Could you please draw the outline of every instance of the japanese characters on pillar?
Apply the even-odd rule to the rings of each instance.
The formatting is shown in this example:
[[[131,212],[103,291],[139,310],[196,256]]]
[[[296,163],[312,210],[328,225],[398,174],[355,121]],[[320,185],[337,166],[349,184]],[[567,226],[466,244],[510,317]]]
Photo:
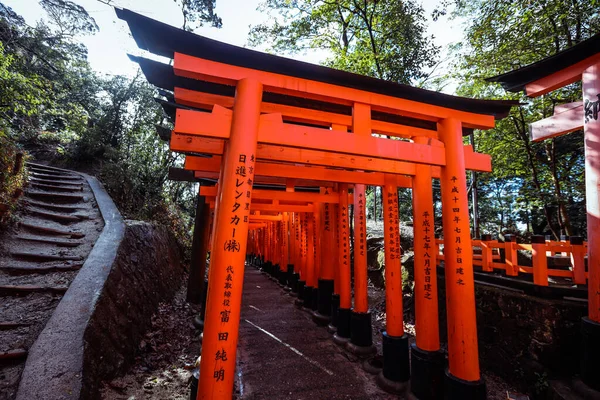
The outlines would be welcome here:
[[[254,80],[242,79],[237,83],[228,149],[226,156],[222,161],[222,170],[221,195],[218,199],[219,204],[215,236],[211,253],[211,262],[206,310],[199,384],[197,399],[231,398],[233,388],[244,270],[248,237],[250,208],[254,175],[255,160],[262,93],[262,84]]]
[[[236,186],[233,205],[231,209],[232,216],[229,221],[231,236],[223,242],[223,249],[227,252],[237,253],[241,252],[240,238],[239,234],[236,234],[240,224],[245,224],[247,229],[250,207],[250,202],[255,159],[255,154],[239,154],[237,157],[237,163],[235,171]],[[217,382],[224,381],[226,372],[233,375],[234,371],[226,371],[225,366],[223,364],[227,359],[227,350],[225,344],[229,339],[229,325],[231,309],[230,299],[232,293],[235,271],[233,265],[227,265],[225,281],[223,288],[223,300],[221,304],[220,314],[221,328],[217,335],[218,342],[225,342],[221,348],[216,351],[214,358],[214,368],[213,377]]]
[[[435,239],[433,223],[431,221],[431,214],[427,211],[422,212],[422,220],[420,229],[423,237],[423,252],[424,272],[425,276],[424,283],[424,293],[423,297],[428,300],[432,300],[432,285],[431,281],[432,269],[436,266],[432,265],[432,256],[433,248],[432,243]]]
[[[366,244],[366,232],[365,209],[365,197],[363,191],[359,191],[358,196],[358,207],[356,212],[358,213],[359,230],[360,232],[358,239],[359,250],[359,254],[362,258],[365,256]]]
[[[451,193],[453,205],[452,210],[452,222],[453,224],[452,229],[456,234],[454,237],[454,245],[450,248],[444,247],[445,256],[454,258],[457,265],[454,271],[456,275],[455,281],[456,285],[463,286],[465,285],[464,277],[463,252],[463,244],[461,240],[462,235],[461,224],[461,216],[459,198],[461,191],[456,184],[458,177],[453,175],[450,179],[452,183]]]
[[[446,289],[446,304],[448,327],[449,370],[452,376],[468,381],[480,381],[478,352],[475,298],[467,191],[465,165],[462,137],[462,125],[460,121],[452,118],[447,118],[438,123],[438,132],[445,146],[446,164],[441,170],[440,183],[441,187],[444,242]]]
[[[340,309],[349,309],[352,307],[351,288],[349,245],[348,201],[348,188],[346,184],[342,184],[339,188],[339,207],[338,211],[339,235],[339,241],[340,243],[338,249],[340,262],[339,263],[339,283],[340,305]]]
[[[389,222],[389,226],[390,238],[385,249],[386,251],[390,250],[390,256],[391,260],[400,260],[401,256],[400,251],[400,237],[398,220],[399,222],[398,207],[398,198],[397,191],[389,190],[391,191],[387,191],[386,205],[388,213],[387,218]]]

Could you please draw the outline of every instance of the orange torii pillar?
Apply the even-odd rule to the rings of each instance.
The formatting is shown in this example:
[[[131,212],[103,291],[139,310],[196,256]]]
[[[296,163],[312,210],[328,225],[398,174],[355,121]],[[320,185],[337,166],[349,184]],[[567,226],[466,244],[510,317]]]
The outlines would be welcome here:
[[[353,251],[354,257],[354,308],[351,315],[351,339],[347,346],[348,350],[357,355],[364,357],[369,356],[377,352],[372,340],[372,331],[371,316],[368,305],[367,247],[366,240],[366,210],[365,184],[356,184],[354,187],[354,247]]]
[[[600,117],[600,62],[585,69],[582,75],[583,100],[584,104],[584,131],[586,198],[588,244],[588,317],[582,319],[582,350],[581,371],[582,381],[596,390],[600,391],[600,381],[598,373],[600,366]]]
[[[239,326],[250,208],[262,94],[262,85],[258,80],[242,79],[237,83],[227,155],[223,160],[223,179],[221,185],[221,196],[216,219],[217,225],[211,255],[211,262],[200,371],[197,399],[232,399],[236,364],[236,354]]]
[[[385,390],[393,393],[405,394],[410,376],[408,336],[404,333],[403,316],[403,303],[400,238],[398,202],[398,190],[394,176],[386,175],[383,190],[385,272],[386,324],[386,329],[383,333],[382,349],[383,357],[383,369],[377,377],[377,383]]]
[[[334,289],[331,301],[331,317],[330,322],[327,328],[330,333],[335,333],[337,329],[338,312],[340,305],[340,270],[341,260],[339,256],[340,252],[339,250],[341,245],[340,238],[339,204],[332,204],[332,211],[333,221],[332,228],[334,232],[334,245],[337,252],[333,251],[334,273]]]
[[[298,284],[298,297],[295,301],[295,305],[299,307],[303,306],[305,298],[305,291],[307,282],[308,254],[308,213],[299,213],[300,222],[299,224],[300,232],[300,272]]]
[[[449,368],[446,372],[445,395],[447,399],[470,399],[477,400],[486,398],[486,387],[480,375],[479,366],[473,267],[465,167],[462,137],[462,126],[459,120],[452,118],[447,118],[438,123],[439,136],[445,146],[446,164],[441,170],[442,215],[443,220],[447,322]]]
[[[337,321],[336,332],[333,337],[334,342],[340,345],[344,345],[349,341],[351,333],[351,309],[352,305],[351,288],[351,280],[349,242],[348,200],[348,184],[340,184],[339,191],[339,209],[338,213],[339,225],[339,244],[338,248],[339,266],[339,286],[340,302],[337,314]]]
[[[287,292],[291,292],[293,284],[294,264],[293,228],[293,212],[285,212],[284,215],[284,225],[285,233],[284,231],[285,249],[285,255],[287,258],[287,266],[285,276],[285,285],[284,290]]]
[[[293,218],[292,231],[289,233],[292,235],[293,259],[293,272],[292,279],[291,290],[290,294],[295,297],[298,296],[299,284],[300,277],[301,255],[300,227],[299,213],[293,213]]]
[[[321,216],[321,228],[319,229],[321,238],[320,253],[320,269],[319,274],[317,299],[318,303],[316,312],[313,315],[313,320],[319,325],[324,326],[328,324],[330,320],[332,308],[332,297],[334,289],[335,267],[335,258],[337,258],[337,250],[334,240],[335,240],[333,220],[333,204],[328,203],[324,203],[320,205],[322,211]],[[329,194],[329,189],[321,189],[325,194]]]
[[[307,310],[316,311],[318,307],[318,273],[320,261],[318,256],[320,248],[318,230],[317,228],[320,221],[319,204],[315,204],[315,210],[312,214],[308,214],[308,242],[307,265],[306,284],[304,294],[304,298],[303,307]]]
[[[438,303],[435,242],[431,166],[416,164],[415,169],[415,175],[412,180],[412,193],[414,240],[414,274],[415,286],[414,290],[416,341],[411,346],[411,392],[420,400],[435,400],[443,397],[443,391],[445,359],[440,349]],[[415,137],[414,142],[420,144],[427,144],[428,139],[421,137]]]

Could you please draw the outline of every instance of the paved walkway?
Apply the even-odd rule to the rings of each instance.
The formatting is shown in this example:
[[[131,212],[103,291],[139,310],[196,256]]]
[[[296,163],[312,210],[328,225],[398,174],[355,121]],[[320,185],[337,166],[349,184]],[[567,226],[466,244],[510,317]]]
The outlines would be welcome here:
[[[252,267],[247,267],[245,277],[238,349],[238,364],[237,368],[239,392],[241,399],[308,399],[312,400],[333,399],[390,399],[397,398],[382,391],[375,385],[375,377],[364,372],[359,362],[352,362],[353,357],[333,343],[330,335],[324,327],[318,327],[312,320],[310,314],[295,307],[293,302],[295,298],[285,294],[277,284]]]

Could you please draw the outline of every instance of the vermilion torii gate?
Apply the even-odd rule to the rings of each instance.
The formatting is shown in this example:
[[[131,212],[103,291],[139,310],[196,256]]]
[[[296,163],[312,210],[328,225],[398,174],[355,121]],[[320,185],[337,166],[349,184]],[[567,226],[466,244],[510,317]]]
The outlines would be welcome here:
[[[463,130],[493,128],[496,119],[506,116],[513,102],[465,99],[365,77],[223,44],[183,31],[126,10],[116,10],[119,17],[127,21],[139,47],[173,59],[173,67],[137,58],[150,82],[173,93],[168,95],[181,107],[176,112],[175,127],[170,140],[171,149],[190,155],[198,154],[211,155],[212,159],[189,158],[186,167],[219,180],[213,192],[215,200],[208,293],[197,399],[231,398],[233,386],[244,267],[247,250],[262,249],[273,261],[286,262],[290,254],[266,243],[289,243],[290,229],[267,222],[271,230],[256,224],[258,216],[252,216],[254,187],[258,179],[277,181],[294,191],[293,179],[308,179],[326,183],[317,187],[338,187],[333,199],[322,203],[337,205],[339,252],[334,287],[338,297],[336,342],[351,341],[358,349],[370,346],[349,321],[363,329],[361,322],[367,320],[366,285],[364,258],[360,252],[360,239],[363,234],[361,202],[365,184],[382,186],[385,200],[386,296],[386,329],[383,340],[384,366],[378,380],[391,391],[404,391],[410,376],[408,338],[403,329],[402,294],[397,186],[413,187],[415,207],[422,213],[414,218],[420,225],[416,232],[419,258],[415,260],[417,307],[417,346],[412,350],[412,391],[418,398],[433,398],[441,393],[438,376],[442,368],[437,331],[437,295],[432,246],[434,240],[431,178],[439,176],[443,201],[446,295],[449,364],[446,376],[446,397],[453,399],[485,399],[485,387],[479,369],[470,229],[465,170],[469,168],[490,171],[490,157],[474,153],[462,140]],[[331,269],[323,267],[317,230],[321,220],[320,206],[313,203],[313,214],[297,213],[281,208],[282,215],[264,216],[263,220],[285,220],[285,213],[291,212],[295,227],[300,226],[301,268],[313,300],[317,277],[331,278]],[[356,213],[355,300],[352,311],[347,190],[352,189]],[[279,192],[268,196],[289,196],[296,201],[298,193]],[[385,135],[399,140],[373,136]]]
[[[581,374],[583,382],[600,392],[600,386],[598,361],[600,357],[600,121],[598,117],[600,110],[600,33],[553,56],[519,69],[488,79],[489,81],[500,82],[506,90],[517,92],[524,91],[530,97],[537,97],[581,80],[583,101],[556,106],[553,116],[531,124],[530,130],[534,141],[540,141],[581,129],[584,131],[586,200],[588,246],[587,262],[588,286],[588,317],[582,319],[582,343]]]

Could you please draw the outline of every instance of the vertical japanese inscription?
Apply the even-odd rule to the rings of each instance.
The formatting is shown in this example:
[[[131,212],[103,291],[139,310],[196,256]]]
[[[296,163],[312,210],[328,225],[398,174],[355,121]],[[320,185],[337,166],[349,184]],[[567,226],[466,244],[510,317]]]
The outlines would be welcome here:
[[[464,286],[465,284],[463,278],[464,272],[462,254],[463,249],[461,243],[460,212],[460,208],[458,204],[460,200],[459,195],[461,194],[458,187],[455,185],[458,179],[456,176],[452,176],[451,180],[453,184],[451,191],[453,204],[452,211],[453,219],[452,217],[453,226],[453,230],[456,234],[454,246],[451,250],[452,254],[456,261],[457,266],[455,271],[457,276],[457,285]]]
[[[246,224],[246,232],[249,218],[251,193],[253,181],[255,158],[254,154],[249,155],[243,154],[239,154],[235,168],[235,176],[236,180],[233,204],[231,211],[232,215],[229,221],[230,234],[223,244],[223,250],[227,252],[238,253],[241,251],[240,235],[236,232],[242,224]],[[221,324],[217,337],[218,342],[229,342],[229,326],[231,310],[231,300],[235,271],[232,265],[226,266],[226,275],[223,287],[223,300],[220,306],[220,320]],[[214,358],[214,370],[213,377],[216,382],[224,381],[226,374],[233,373],[233,371],[226,371],[223,363],[228,360],[226,348],[222,347],[216,351]]]
[[[400,252],[400,241],[399,226],[397,222],[399,220],[398,209],[398,197],[397,192],[389,191],[387,194],[386,205],[388,213],[389,228],[389,242],[386,244],[385,251],[390,251],[390,256],[392,260],[399,260],[401,255]]]
[[[425,211],[422,215],[421,231],[423,238],[423,251],[425,280],[424,283],[424,298],[430,300],[432,299],[431,269],[432,267],[431,262],[432,242],[435,238],[432,224],[431,224],[429,212]]]
[[[358,214],[359,230],[358,244],[360,257],[365,255],[366,241],[366,237],[365,204],[365,200],[363,191],[358,192],[358,206],[357,210]]]

